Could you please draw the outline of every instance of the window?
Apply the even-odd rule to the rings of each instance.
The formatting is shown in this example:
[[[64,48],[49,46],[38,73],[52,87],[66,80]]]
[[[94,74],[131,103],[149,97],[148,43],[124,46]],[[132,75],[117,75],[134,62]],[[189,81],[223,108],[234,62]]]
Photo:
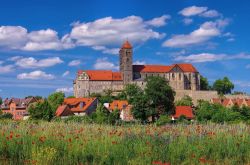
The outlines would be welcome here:
[[[82,109],[84,104],[83,102],[80,102],[80,109]]]
[[[179,73],[179,80],[181,80],[181,73]]]
[[[172,79],[175,80],[175,75],[176,74],[172,73]]]

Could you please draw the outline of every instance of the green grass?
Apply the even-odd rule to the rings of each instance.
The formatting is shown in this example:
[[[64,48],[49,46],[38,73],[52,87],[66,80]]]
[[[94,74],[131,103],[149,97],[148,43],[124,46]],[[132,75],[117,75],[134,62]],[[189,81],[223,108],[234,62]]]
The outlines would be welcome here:
[[[170,125],[159,127],[148,125],[113,126],[79,123],[47,122],[37,122],[39,123],[6,121],[0,123],[0,164],[39,164],[44,165],[49,164],[53,165],[60,164],[74,165],[87,164],[143,164],[147,165],[154,164],[166,164],[170,163],[173,165],[188,164],[233,164],[237,165],[250,163],[250,126],[242,124],[232,125],[219,125],[213,124],[199,125],[195,124],[189,125]]]

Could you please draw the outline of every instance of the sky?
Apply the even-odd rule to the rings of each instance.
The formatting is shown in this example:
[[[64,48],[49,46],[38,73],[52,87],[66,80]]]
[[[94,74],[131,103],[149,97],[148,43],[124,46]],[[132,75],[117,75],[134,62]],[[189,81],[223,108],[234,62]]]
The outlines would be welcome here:
[[[246,0],[237,1],[233,0],[158,0],[151,1],[139,0],[29,0],[22,1],[17,0],[2,0],[0,7],[0,60],[0,97],[4,98],[17,97],[23,97],[31,95],[47,96],[56,91],[63,91],[67,95],[72,95],[73,83],[77,70],[100,69],[117,71],[119,67],[118,51],[124,41],[129,40],[133,46],[133,52],[134,64],[153,64],[170,65],[174,63],[192,63],[202,75],[208,78],[210,85],[217,79],[227,76],[235,85],[235,90],[250,93],[250,36],[249,32],[250,26],[250,2]]]

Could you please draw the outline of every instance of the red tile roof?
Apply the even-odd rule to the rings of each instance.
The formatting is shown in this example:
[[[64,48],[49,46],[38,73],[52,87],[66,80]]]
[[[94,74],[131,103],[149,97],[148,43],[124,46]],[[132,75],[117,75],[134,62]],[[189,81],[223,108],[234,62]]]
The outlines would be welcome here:
[[[155,65],[133,65],[133,71],[136,72],[140,72],[153,73],[157,72],[160,73],[164,73],[169,72],[172,68],[172,66]]]
[[[180,67],[180,69],[184,72],[194,72],[194,73],[198,72],[195,67],[191,64],[185,63],[181,63],[179,64],[175,64],[172,66],[176,66]]]
[[[193,113],[192,108],[191,106],[176,106],[176,108],[175,113],[173,117],[176,118],[178,118],[183,115],[188,119],[193,119],[194,117]]]
[[[132,45],[128,42],[130,41],[125,41],[122,46],[122,48],[127,49],[132,49]]]
[[[71,111],[76,112],[82,112],[86,111],[89,107],[96,99],[97,98],[67,98],[65,99],[64,100],[64,104],[69,105]],[[81,106],[80,102],[81,104],[82,102],[82,108]]]
[[[111,103],[110,104],[110,105],[108,109],[112,110],[112,111],[117,109],[120,110],[124,109],[129,105],[127,100],[115,100]]]
[[[68,106],[69,105],[62,105],[58,107],[56,111],[56,116],[67,116],[75,114],[71,111],[70,110]]]
[[[110,70],[90,70],[82,71],[84,70],[79,70],[78,73],[78,75],[82,74],[84,72],[89,76],[89,80],[96,81],[122,81],[122,77],[120,72],[113,72]]]

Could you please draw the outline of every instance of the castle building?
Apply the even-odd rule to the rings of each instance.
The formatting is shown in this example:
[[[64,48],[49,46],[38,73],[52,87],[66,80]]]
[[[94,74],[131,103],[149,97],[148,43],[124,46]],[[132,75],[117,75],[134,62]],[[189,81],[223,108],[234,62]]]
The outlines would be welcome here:
[[[88,96],[93,93],[101,93],[105,90],[111,90],[115,92],[119,92],[123,89],[125,85],[134,83],[143,88],[145,87],[146,83],[145,79],[150,76],[160,76],[165,78],[168,82],[171,87],[175,90],[181,90],[200,91],[200,74],[192,64],[185,63],[177,64],[173,64],[168,66],[164,65],[133,65],[133,48],[131,44],[127,40],[122,46],[119,52],[120,66],[120,72],[114,72],[110,70],[78,70],[76,78],[74,81],[74,93],[75,97],[84,97]]]

